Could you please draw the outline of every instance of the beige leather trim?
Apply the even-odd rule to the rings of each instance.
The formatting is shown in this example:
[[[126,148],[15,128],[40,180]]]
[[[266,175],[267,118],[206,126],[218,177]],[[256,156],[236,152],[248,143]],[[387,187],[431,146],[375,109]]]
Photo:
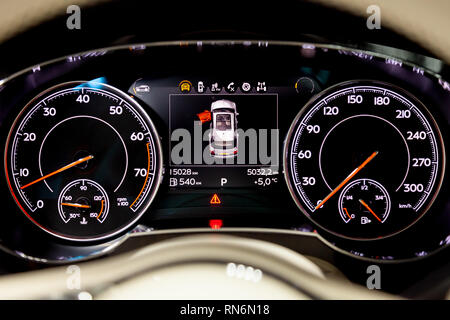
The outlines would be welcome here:
[[[0,44],[16,35],[55,17],[66,15],[67,7],[71,5],[79,5],[81,8],[108,1],[110,0],[0,0]]]
[[[91,292],[95,298],[114,299],[119,298],[169,298],[170,294],[166,293],[146,295],[136,279],[145,280],[147,289],[156,292],[162,288],[179,291],[173,297],[180,299],[204,298],[203,293],[194,294],[195,282],[208,289],[210,299],[224,299],[225,288],[228,292],[227,299],[234,299],[238,296],[231,294],[237,290],[242,290],[241,282],[229,282],[225,276],[226,267],[229,262],[259,269],[268,275],[268,282],[261,283],[261,288],[270,288],[273,300],[280,297],[298,299],[310,298],[329,299],[395,299],[399,298],[374,290],[370,290],[344,280],[328,267],[323,270],[324,264],[318,264],[295,252],[283,247],[263,241],[216,234],[186,236],[164,241],[117,256],[79,264],[80,286],[79,290]],[[70,289],[67,284],[72,275],[65,266],[30,272],[14,274],[0,277],[0,299],[41,299],[69,297],[74,295],[79,291]],[[212,280],[205,277],[203,271],[218,278],[217,286],[207,285]],[[192,278],[173,282],[172,277],[184,274],[185,270]],[[267,298],[267,295],[256,295],[253,287],[251,299]],[[222,271],[207,264],[208,261],[221,264]],[[152,280],[162,277],[166,278],[164,283]],[[198,267],[185,269],[193,263]],[[251,298],[244,294],[238,297]]]
[[[367,8],[371,5],[379,5],[381,14],[381,28],[387,27],[406,37],[432,52],[448,63],[450,63],[450,1],[446,0],[309,0],[309,1],[340,9],[351,13],[357,16],[368,17]],[[367,27],[362,24],[362,28]]]
[[[371,5],[379,5],[381,10],[381,27],[388,27],[428,49],[439,57],[450,63],[450,20],[448,16],[450,9],[450,0],[434,0],[430,1],[424,0],[307,0],[346,11],[358,16],[368,17],[367,8]],[[51,19],[59,15],[67,15],[66,10],[69,5],[90,6],[110,0],[6,0],[1,0],[0,5],[0,43],[47,20]]]

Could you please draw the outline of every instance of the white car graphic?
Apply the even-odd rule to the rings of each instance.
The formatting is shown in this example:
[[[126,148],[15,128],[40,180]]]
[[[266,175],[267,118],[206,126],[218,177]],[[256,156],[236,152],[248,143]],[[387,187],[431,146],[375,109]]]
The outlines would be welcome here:
[[[224,158],[237,156],[238,150],[237,118],[236,105],[234,102],[227,100],[219,100],[211,103],[211,131],[209,136],[210,144],[210,154],[215,157],[220,157]]]

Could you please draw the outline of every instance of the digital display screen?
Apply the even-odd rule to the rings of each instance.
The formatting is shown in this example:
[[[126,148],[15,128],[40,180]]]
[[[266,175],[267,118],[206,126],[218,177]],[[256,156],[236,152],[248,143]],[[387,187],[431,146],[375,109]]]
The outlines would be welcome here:
[[[238,88],[235,93],[185,93],[169,94],[169,118],[170,154],[169,187],[180,188],[255,187],[267,188],[277,183],[279,179],[280,168],[279,163],[280,152],[278,114],[278,94],[265,92],[257,93],[244,93]]]

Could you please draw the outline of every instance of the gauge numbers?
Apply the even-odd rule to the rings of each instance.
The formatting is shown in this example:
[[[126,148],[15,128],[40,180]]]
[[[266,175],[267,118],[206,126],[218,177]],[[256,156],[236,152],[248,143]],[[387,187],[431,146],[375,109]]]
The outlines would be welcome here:
[[[26,216],[37,226],[55,236],[69,240],[88,241],[107,238],[126,230],[143,214],[153,200],[161,178],[162,164],[159,137],[149,117],[135,101],[114,87],[105,84],[85,82],[72,82],[58,85],[45,91],[26,105],[13,124],[8,137],[5,154],[5,165],[6,175],[11,192],[18,205]]]
[[[444,148],[441,134],[432,116],[421,102],[406,91],[389,84],[373,81],[351,81],[331,87],[307,104],[299,113],[289,131],[285,147],[285,176],[292,196],[303,213],[320,227],[338,236],[362,240],[383,238],[397,233],[412,225],[427,212],[441,186],[444,169]]]

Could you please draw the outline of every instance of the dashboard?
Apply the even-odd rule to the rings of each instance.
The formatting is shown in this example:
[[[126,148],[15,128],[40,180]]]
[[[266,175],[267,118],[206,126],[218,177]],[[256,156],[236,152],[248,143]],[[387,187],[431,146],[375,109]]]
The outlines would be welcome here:
[[[351,262],[392,266],[392,278],[399,274],[394,265],[444,259],[450,240],[447,158],[450,93],[450,84],[443,79],[438,70],[444,64],[435,58],[422,57],[422,64],[400,59],[380,50],[365,50],[324,43],[247,40],[145,43],[110,47],[66,56],[30,67],[0,81],[0,137],[5,145],[3,178],[0,184],[4,214],[0,226],[1,247],[7,254],[44,266],[85,260],[122,252],[171,235],[198,232],[226,232],[271,240],[307,254],[335,261],[338,268]],[[410,283],[405,280],[395,291],[404,290]]]

